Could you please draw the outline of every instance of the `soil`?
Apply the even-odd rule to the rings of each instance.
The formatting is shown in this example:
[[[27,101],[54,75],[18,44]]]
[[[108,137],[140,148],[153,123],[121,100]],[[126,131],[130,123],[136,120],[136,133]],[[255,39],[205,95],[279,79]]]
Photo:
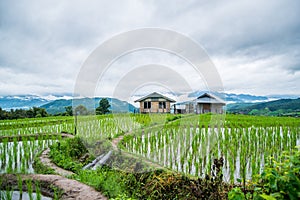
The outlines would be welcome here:
[[[43,151],[39,158],[40,160],[43,164],[44,165],[51,168],[55,171],[56,174],[66,177],[74,174],[73,172],[66,170],[57,166],[53,163],[49,157],[50,150],[48,147],[47,149]],[[70,134],[64,133],[61,134],[63,138],[74,138],[74,136]]]
[[[64,191],[63,192],[61,199],[64,200],[75,200],[73,199],[80,200],[103,200],[108,199],[91,187],[79,182],[75,180],[70,179],[57,175],[30,174],[32,175],[21,175],[23,181],[26,180],[30,179],[34,181],[38,181],[42,183],[44,185],[48,185],[48,186],[52,185]],[[2,174],[4,175],[0,175],[0,176],[2,180],[2,187],[7,186],[16,186],[18,183],[18,177],[14,174]],[[42,186],[41,191],[43,195],[53,197],[53,192],[51,188],[43,187]]]
[[[51,161],[49,157],[50,149],[48,148],[44,151],[43,151],[39,158],[40,160],[43,164],[44,165],[51,168],[55,171],[56,174],[66,177],[74,174],[73,172],[63,169],[57,166]]]
[[[124,136],[122,135],[118,137],[113,139],[112,141],[112,145],[114,149],[118,149],[118,147],[117,147],[119,142],[122,140],[123,140]]]

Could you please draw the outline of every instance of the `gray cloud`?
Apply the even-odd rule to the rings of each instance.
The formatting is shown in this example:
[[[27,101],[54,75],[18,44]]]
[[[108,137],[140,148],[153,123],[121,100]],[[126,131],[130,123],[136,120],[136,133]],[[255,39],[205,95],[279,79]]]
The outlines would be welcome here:
[[[8,1],[0,0],[0,70],[1,74],[0,85],[0,95],[11,94],[32,94],[69,93],[73,91],[75,80],[81,66],[90,53],[99,45],[112,36],[121,32],[143,27],[160,27],[175,30],[187,35],[194,39],[204,47],[216,65],[223,80],[225,90],[241,93],[265,94],[280,93],[300,94],[300,79],[299,75],[300,67],[299,53],[300,45],[300,2],[296,0],[238,1],[178,1],[88,1],[39,1],[35,0],[23,1]]]

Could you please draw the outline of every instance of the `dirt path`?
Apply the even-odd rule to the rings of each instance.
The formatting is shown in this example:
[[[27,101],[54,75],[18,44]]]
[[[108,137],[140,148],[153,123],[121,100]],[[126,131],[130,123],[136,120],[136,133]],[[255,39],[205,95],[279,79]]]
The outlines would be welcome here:
[[[73,199],[80,200],[106,200],[107,198],[97,191],[91,187],[77,181],[76,180],[68,179],[64,177],[57,175],[30,174],[32,175],[21,175],[23,182],[26,180],[30,179],[34,181],[38,181],[50,186],[51,185],[52,185],[63,190],[62,198],[60,199],[65,200],[75,200]],[[2,174],[4,175],[0,175],[0,176],[2,180],[2,187],[7,186],[14,186],[18,185],[18,178],[16,175],[12,174]],[[50,188],[41,188],[42,190],[42,194],[46,195],[47,196],[53,197],[53,191],[50,190]],[[23,186],[25,185],[27,184],[23,184]]]
[[[112,145],[114,149],[118,149],[118,147],[117,147],[119,142],[122,140],[123,140],[124,136],[128,134],[129,134],[131,133],[127,133],[127,134],[119,136],[119,137],[113,139],[112,141]]]
[[[52,180],[50,179],[54,179],[53,185],[54,185],[60,188],[64,191],[64,194],[63,199],[78,199],[78,200],[82,199],[86,200],[103,199],[108,199],[100,193],[95,190],[91,187],[79,182],[75,180],[65,178],[63,177],[69,176],[75,174],[72,172],[59,167],[53,163],[49,157],[50,149],[48,148],[44,151],[43,151],[39,158],[42,163],[46,166],[52,168],[55,172],[55,173],[61,175],[59,176],[52,175],[48,177],[46,176],[48,175],[38,175],[37,178],[42,178],[40,179],[47,182]],[[74,136],[70,134],[63,134],[63,137],[66,137],[73,138]],[[54,176],[56,177],[51,177]]]
[[[63,190],[62,200],[97,200],[108,199],[93,188],[78,181],[66,178],[66,177],[75,173],[61,168],[55,165],[51,160],[49,156],[50,149],[48,148],[43,151],[39,158],[44,165],[53,169],[57,175],[45,175],[41,174],[21,175],[23,181],[29,179],[36,180],[41,182],[49,186],[53,185]],[[14,186],[18,185],[18,179],[16,175],[12,174],[0,174],[2,185],[2,189],[5,186]],[[41,188],[44,195],[48,196],[53,197],[53,193],[50,192],[49,188]],[[62,137],[73,138],[74,136],[70,134],[63,133],[59,135],[61,135]],[[9,136],[5,138],[7,138],[10,140],[16,137],[21,140],[23,136]],[[24,137],[38,137],[38,133],[33,135],[29,135]],[[57,135],[59,134],[51,134],[53,135]]]
[[[48,167],[53,169],[54,170],[56,174],[66,177],[75,174],[72,172],[59,167],[53,163],[49,157],[50,150],[48,147],[47,149],[43,151],[39,158],[42,164]]]
[[[72,172],[59,167],[53,163],[49,157],[50,149],[48,148],[46,149],[45,149],[39,157],[40,160],[42,164],[48,167],[53,169],[54,170],[56,174],[66,177],[75,174]],[[62,132],[62,137],[67,138],[74,138],[74,135],[63,133]]]

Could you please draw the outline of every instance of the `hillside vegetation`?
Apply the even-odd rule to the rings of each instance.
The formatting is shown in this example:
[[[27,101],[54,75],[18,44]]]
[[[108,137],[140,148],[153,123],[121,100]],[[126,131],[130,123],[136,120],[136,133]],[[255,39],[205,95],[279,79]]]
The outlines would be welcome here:
[[[230,113],[238,113],[243,114],[258,115],[279,116],[292,116],[299,117],[300,115],[300,98],[296,99],[283,99],[272,101],[260,103],[254,103],[256,104],[251,103],[245,104],[247,103],[239,104],[232,104],[228,105],[227,110]]]
[[[66,100],[68,99],[62,99],[56,100],[41,106],[41,108],[45,108],[48,113],[53,115],[64,112],[65,111],[65,107],[77,105],[83,105],[88,109],[86,110],[90,110],[94,109],[99,106],[99,102],[102,98],[96,97],[98,98],[88,98],[76,99],[74,102],[72,99]],[[112,98],[107,98],[111,106],[111,111],[114,112],[134,112],[136,108],[131,104],[127,103],[129,102],[122,101],[118,99]]]

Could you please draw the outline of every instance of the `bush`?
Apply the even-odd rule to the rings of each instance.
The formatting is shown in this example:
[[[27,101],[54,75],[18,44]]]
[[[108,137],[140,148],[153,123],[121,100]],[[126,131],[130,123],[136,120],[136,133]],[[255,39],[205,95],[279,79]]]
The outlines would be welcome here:
[[[257,182],[253,182],[248,185],[248,189],[244,188],[244,192],[249,191],[246,197],[240,194],[239,188],[235,188],[230,191],[228,195],[228,199],[247,199],[247,197],[259,200],[267,199],[265,200],[282,199],[286,199],[295,200],[300,198],[300,155],[299,147],[296,149],[291,152],[283,152],[283,155],[277,160],[281,160],[281,162],[275,161],[274,157],[270,159],[270,163],[265,166],[264,170],[261,174],[257,176]]]
[[[67,170],[72,170],[70,171],[76,172],[81,169],[84,165],[85,164],[89,162],[89,160],[86,160],[82,162],[79,161],[82,156],[88,153],[88,151],[79,137],[74,137],[76,138],[69,138],[56,143],[50,147],[51,151],[50,152],[50,157],[55,164]]]
[[[245,196],[242,190],[238,187],[234,188],[228,193],[228,199],[231,200],[244,200],[245,198]]]
[[[102,167],[97,168],[97,170],[80,170],[77,175],[73,175],[73,178],[79,181],[87,184],[93,187],[97,190],[102,192],[103,194],[104,195],[110,198],[118,197],[119,194],[126,194],[126,188],[124,183],[122,180],[122,174],[114,170],[109,168],[109,167],[104,166]]]

